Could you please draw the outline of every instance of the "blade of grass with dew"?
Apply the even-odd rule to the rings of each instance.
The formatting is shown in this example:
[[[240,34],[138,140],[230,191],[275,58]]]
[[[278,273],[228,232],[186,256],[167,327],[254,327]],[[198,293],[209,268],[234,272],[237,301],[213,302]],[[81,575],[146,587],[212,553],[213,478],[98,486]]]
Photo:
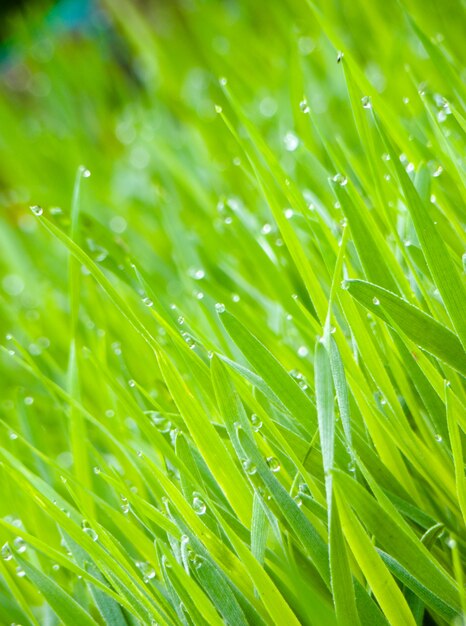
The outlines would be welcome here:
[[[466,353],[456,335],[433,318],[397,295],[375,284],[359,280],[348,280],[346,284],[349,293],[368,309],[382,319],[390,323],[384,315],[384,310],[395,321],[410,339],[420,347],[453,367],[462,374],[466,374]]]

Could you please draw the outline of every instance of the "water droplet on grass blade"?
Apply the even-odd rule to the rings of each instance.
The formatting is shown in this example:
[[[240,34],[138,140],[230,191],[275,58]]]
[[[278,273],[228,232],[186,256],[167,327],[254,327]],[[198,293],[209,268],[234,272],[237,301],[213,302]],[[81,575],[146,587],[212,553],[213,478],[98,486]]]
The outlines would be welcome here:
[[[333,176],[332,181],[338,184],[342,187],[346,186],[348,182],[348,181],[347,177],[340,173],[338,173]]]
[[[242,466],[245,472],[249,475],[254,475],[257,471],[257,469],[250,459],[246,459],[242,461]]]
[[[269,467],[270,470],[275,473],[279,471],[281,466],[279,460],[275,457],[272,456],[267,458],[267,463]]]
[[[370,109],[372,108],[372,104],[371,97],[369,96],[364,96],[361,98],[361,102],[364,109]]]
[[[0,551],[1,556],[3,560],[8,561],[12,560],[13,556],[12,551],[8,542],[6,542],[2,547]]]
[[[377,306],[380,305],[380,302],[378,298],[374,296],[372,300],[373,304]]]
[[[222,303],[216,303],[215,306],[216,311],[220,314],[225,312],[226,309],[224,304]]]
[[[258,415],[253,413],[251,416],[251,421],[252,429],[256,432],[257,432],[261,429],[263,424],[262,421]]]
[[[296,150],[299,144],[299,140],[298,137],[292,132],[290,131],[285,134],[283,141],[285,146],[286,151],[292,152]]]
[[[207,509],[206,505],[202,499],[198,496],[194,496],[192,504],[194,510],[197,515],[201,515],[205,514]]]
[[[306,98],[304,98],[301,101],[299,105],[300,106],[300,110],[305,114],[309,113],[310,112],[310,108],[309,106]]]
[[[152,307],[153,306],[153,302],[150,298],[146,297],[141,301],[148,307]]]
[[[43,209],[41,206],[37,205],[32,205],[34,206],[30,206],[30,209],[34,215],[39,216],[41,216],[43,213]]]
[[[129,513],[130,509],[130,505],[127,498],[125,496],[121,496],[121,503],[122,501],[121,507],[120,507],[123,513],[123,514],[127,515]]]
[[[155,570],[150,563],[143,561],[136,561],[135,564],[140,571],[143,577],[143,581],[148,584],[154,577],[155,579],[156,574]]]
[[[25,552],[27,548],[27,545],[23,538],[18,536],[13,541],[13,545],[14,549],[17,553],[21,554]]]
[[[84,519],[81,523],[81,527],[83,531],[87,535],[95,542],[98,540],[98,535],[96,531],[91,527],[88,521]]]

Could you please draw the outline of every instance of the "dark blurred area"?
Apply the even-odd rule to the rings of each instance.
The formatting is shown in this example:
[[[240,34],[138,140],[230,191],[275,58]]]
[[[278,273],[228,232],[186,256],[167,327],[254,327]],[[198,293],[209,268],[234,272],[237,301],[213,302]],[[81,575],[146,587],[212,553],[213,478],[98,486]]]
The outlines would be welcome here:
[[[53,27],[68,30],[79,29],[86,26],[89,22],[96,10],[96,3],[92,0],[0,0],[0,46],[4,46],[8,41],[11,24],[19,17],[26,18],[32,14],[37,15],[43,15],[46,22]]]
[[[23,13],[26,9],[32,5],[42,7],[40,8],[45,8],[49,5],[55,4],[52,2],[46,2],[39,0],[0,0],[0,42],[3,43],[8,36],[10,22],[13,17],[18,14]]]

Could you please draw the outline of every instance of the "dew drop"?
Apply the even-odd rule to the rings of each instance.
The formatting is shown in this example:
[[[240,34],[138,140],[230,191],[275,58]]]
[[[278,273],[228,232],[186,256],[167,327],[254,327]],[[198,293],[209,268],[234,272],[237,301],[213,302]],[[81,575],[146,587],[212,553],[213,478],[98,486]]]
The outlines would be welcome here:
[[[216,113],[218,114],[222,113],[223,110],[221,106],[217,104],[215,104],[214,107]]]
[[[223,77],[222,76],[219,80],[220,85],[222,86],[226,86],[228,83],[227,78]]]
[[[373,304],[377,306],[380,305],[380,302],[378,298],[374,296],[372,300]]]
[[[198,569],[202,567],[205,561],[204,557],[201,556],[194,553],[190,560],[192,564],[195,569]]]
[[[291,152],[295,151],[298,147],[299,143],[299,139],[298,138],[293,132],[289,131],[285,134],[285,135],[283,140],[285,148],[287,151]]]
[[[300,484],[299,482],[298,490],[300,494],[305,495],[310,495],[310,491],[307,483],[303,482],[301,482]]]
[[[34,206],[30,206],[30,209],[34,215],[39,216],[41,216],[43,213],[43,209],[41,206],[37,205],[32,205]]]
[[[205,276],[205,271],[202,269],[198,269],[194,271],[193,276],[195,280],[202,280]]]
[[[341,63],[341,62],[344,57],[344,53],[342,51],[338,51],[337,56],[337,63]]]
[[[206,513],[207,508],[205,503],[199,496],[195,496],[193,499],[192,505],[194,510],[197,515],[202,515]]]
[[[82,520],[81,525],[82,530],[95,542],[98,540],[98,535],[96,531],[92,528],[87,520]]]
[[[190,349],[193,350],[196,348],[196,343],[192,336],[187,333],[183,333],[183,336],[184,340]]]
[[[133,388],[137,385],[136,384],[135,380],[131,379],[128,381],[128,385],[132,388]]]
[[[445,110],[440,110],[437,114],[437,118],[440,123],[441,123],[445,122],[447,118],[447,114]]]
[[[250,459],[246,459],[242,461],[242,466],[245,472],[249,475],[254,475],[257,471],[257,469]]]
[[[101,472],[101,468],[98,466],[94,466],[93,471],[95,475],[99,475]]]
[[[21,566],[18,566],[16,569],[16,575],[20,578],[22,578],[26,576],[26,572],[24,570]]]
[[[308,348],[305,346],[300,346],[297,352],[299,357],[303,358],[307,356],[308,356],[309,352]]]
[[[2,547],[0,551],[1,556],[3,560],[8,561],[12,560],[13,556],[9,543],[7,541]]]
[[[260,418],[257,414],[253,413],[251,416],[251,421],[252,429],[256,432],[257,432],[261,429],[263,424],[261,419]]]
[[[294,213],[293,209],[289,208],[288,208],[284,210],[284,214],[286,219],[290,219],[293,217]]]
[[[364,96],[361,98],[361,102],[364,109],[370,109],[372,108],[372,104],[371,97],[369,96]]]
[[[27,548],[27,545],[23,538],[22,538],[18,536],[13,541],[13,545],[14,549],[17,553],[21,554],[25,552]]]
[[[298,495],[297,495],[293,498],[295,502],[298,507],[301,507],[303,503],[302,498]]]
[[[81,165],[81,169],[82,177],[84,178],[88,178],[92,175],[91,174],[90,170],[82,166]]]
[[[309,113],[310,112],[310,108],[309,106],[306,98],[304,98],[301,101],[299,105],[300,106],[300,110],[305,114]]]
[[[184,317],[180,315],[177,320],[177,322],[179,325],[183,325],[185,321]]]
[[[269,467],[270,470],[275,473],[279,471],[281,466],[280,467],[280,463],[276,457],[267,457],[267,463]]]
[[[124,515],[127,515],[130,511],[130,505],[127,498],[125,496],[121,496],[121,503],[122,501],[121,507],[120,507]]]
[[[349,282],[346,280],[342,280],[340,284],[341,288],[345,290],[348,290],[349,288]]]
[[[435,433],[435,440],[440,443],[441,441],[442,443],[443,439],[441,435],[437,433],[436,435]]]
[[[153,306],[153,302],[150,298],[146,297],[141,301],[148,307],[152,307]]]
[[[144,561],[136,561],[135,564],[140,571],[143,577],[143,581],[148,584],[156,575],[155,569],[148,562]]]
[[[224,304],[222,303],[216,303],[215,306],[216,311],[220,314],[225,312],[226,308]]]
[[[338,173],[333,176],[332,181],[338,184],[342,187],[346,186],[348,182],[348,181],[347,177],[340,173]]]

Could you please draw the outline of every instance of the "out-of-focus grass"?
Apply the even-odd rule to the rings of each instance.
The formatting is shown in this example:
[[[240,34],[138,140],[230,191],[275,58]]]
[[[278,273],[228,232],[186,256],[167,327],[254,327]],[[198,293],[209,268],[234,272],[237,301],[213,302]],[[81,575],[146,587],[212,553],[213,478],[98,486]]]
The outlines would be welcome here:
[[[5,338],[1,361],[1,387],[0,622],[7,624],[336,624],[462,624],[466,497],[464,470],[466,340],[464,267],[465,131],[464,5],[460,2],[252,2],[143,2],[107,0],[73,24],[60,24],[60,8],[14,20],[4,49],[0,80],[1,301],[0,324]]]

